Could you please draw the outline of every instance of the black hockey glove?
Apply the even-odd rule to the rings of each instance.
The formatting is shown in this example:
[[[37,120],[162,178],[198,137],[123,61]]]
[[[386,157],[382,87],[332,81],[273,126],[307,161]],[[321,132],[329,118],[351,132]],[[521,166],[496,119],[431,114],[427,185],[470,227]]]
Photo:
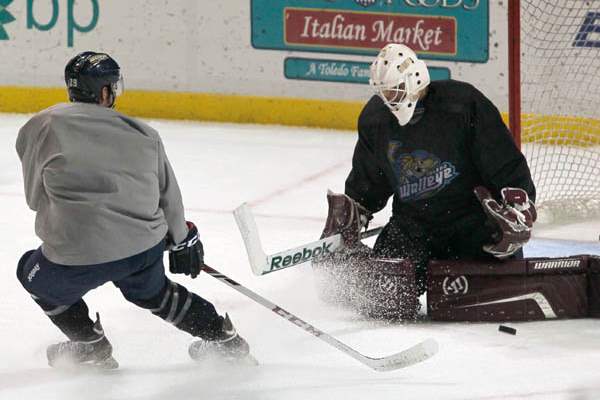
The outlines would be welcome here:
[[[190,275],[193,279],[199,274],[204,263],[204,255],[203,246],[199,238],[196,226],[192,222],[186,221],[189,231],[184,241],[172,247],[169,251],[169,269],[171,273]]]
[[[529,199],[527,192],[519,188],[502,188],[501,193],[502,200],[500,204],[492,197],[488,189],[482,186],[478,186],[473,190],[481,204],[485,212],[488,216],[497,226],[497,233],[493,236],[494,243],[483,246],[483,250],[501,259],[509,257],[521,248],[530,239],[532,226],[537,217],[535,206]]]

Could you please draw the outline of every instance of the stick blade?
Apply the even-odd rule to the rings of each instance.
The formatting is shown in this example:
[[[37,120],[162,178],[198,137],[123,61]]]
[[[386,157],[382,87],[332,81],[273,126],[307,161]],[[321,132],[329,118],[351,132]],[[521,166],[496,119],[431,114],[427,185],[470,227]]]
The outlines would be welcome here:
[[[256,275],[263,275],[266,268],[267,257],[262,247],[256,224],[253,216],[247,203],[243,203],[233,211],[234,216],[247,251],[248,258],[252,271]]]
[[[432,339],[426,339],[426,340],[415,345],[403,351],[387,357],[373,359],[369,362],[369,366],[376,371],[389,371],[404,368],[424,361],[435,355],[439,349],[438,343]]]

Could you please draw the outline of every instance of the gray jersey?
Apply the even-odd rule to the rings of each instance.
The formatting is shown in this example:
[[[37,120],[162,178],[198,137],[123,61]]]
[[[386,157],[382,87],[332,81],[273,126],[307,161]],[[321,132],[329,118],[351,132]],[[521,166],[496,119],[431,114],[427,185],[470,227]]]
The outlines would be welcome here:
[[[174,243],[182,242],[187,234],[181,194],[158,133],[146,124],[99,105],[81,103],[57,104],[37,114],[19,130],[16,148],[22,163],[26,198],[29,207],[36,212],[35,232],[43,240],[42,249],[45,256],[53,262],[68,265],[90,265],[122,259],[144,251],[160,242],[168,232]]]

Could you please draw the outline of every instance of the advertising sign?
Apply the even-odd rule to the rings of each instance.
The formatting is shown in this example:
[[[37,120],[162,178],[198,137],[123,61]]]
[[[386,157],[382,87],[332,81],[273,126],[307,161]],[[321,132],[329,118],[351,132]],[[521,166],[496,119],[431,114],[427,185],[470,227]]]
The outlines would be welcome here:
[[[365,84],[369,84],[370,67],[371,63],[367,62],[361,62],[337,60],[314,59],[298,58],[291,57],[285,59],[284,68],[286,78],[292,79],[352,83]],[[446,68],[428,67],[431,80],[439,80],[450,79],[450,71]]]
[[[422,58],[474,62],[486,62],[488,58],[489,10],[487,1],[471,0],[285,0],[274,2],[270,0],[252,0],[251,6],[252,32],[252,46],[258,49],[293,50],[301,51],[372,55],[388,43],[403,43],[415,50]]]
[[[93,31],[96,27],[98,23],[100,11],[100,5],[98,0],[91,0],[75,2],[71,0],[61,5],[58,0],[54,0],[36,5],[33,0],[27,0],[25,13],[20,16],[26,21],[20,23],[26,26],[28,30],[32,30],[42,32],[50,32],[58,26],[61,13],[66,15],[67,45],[69,48],[74,47],[76,33],[87,33]],[[17,16],[11,10],[17,6],[12,0],[0,0],[0,40],[7,41],[17,39],[10,35],[4,25],[8,24],[17,20]],[[82,8],[85,10],[91,9],[91,15],[88,21],[81,22],[75,14]],[[22,2],[19,6],[23,6]]]

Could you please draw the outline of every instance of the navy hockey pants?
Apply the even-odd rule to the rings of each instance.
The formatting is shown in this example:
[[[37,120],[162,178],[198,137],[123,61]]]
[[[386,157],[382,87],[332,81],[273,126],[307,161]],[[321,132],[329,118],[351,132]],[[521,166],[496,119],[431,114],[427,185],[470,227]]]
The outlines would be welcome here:
[[[27,252],[18,263],[17,277],[25,288],[53,322],[72,340],[83,340],[93,335],[93,322],[89,319],[87,306],[82,298],[88,292],[108,282],[112,282],[119,288],[126,299],[190,334],[209,340],[215,339],[220,333],[223,319],[219,316],[211,303],[189,291],[183,286],[169,280],[165,275],[163,260],[165,244],[163,240],[159,244],[139,254],[120,260],[100,264],[80,266],[67,266],[53,263],[44,256],[40,248]]]
[[[57,306],[74,304],[88,292],[108,282],[113,282],[121,291],[126,299],[130,301],[148,299],[156,296],[163,287],[166,279],[163,262],[164,240],[142,253],[120,260],[99,264],[80,266],[67,266],[53,263],[44,256],[40,248],[25,254],[19,263],[18,278],[29,293],[49,304]]]

